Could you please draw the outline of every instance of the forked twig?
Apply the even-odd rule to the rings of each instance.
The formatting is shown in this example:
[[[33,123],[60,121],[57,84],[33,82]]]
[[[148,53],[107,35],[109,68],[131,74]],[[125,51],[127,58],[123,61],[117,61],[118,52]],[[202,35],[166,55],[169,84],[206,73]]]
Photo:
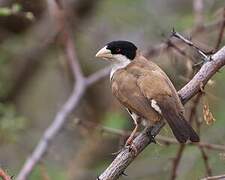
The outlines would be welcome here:
[[[203,61],[206,62],[212,60],[211,57],[212,56],[207,56],[205,52],[203,52],[200,48],[195,45],[194,44],[194,43],[183,36],[177,32],[176,33],[175,29],[173,29],[172,32],[171,36],[174,37],[175,37],[181,40],[185,43],[191,47],[192,47],[203,57]]]

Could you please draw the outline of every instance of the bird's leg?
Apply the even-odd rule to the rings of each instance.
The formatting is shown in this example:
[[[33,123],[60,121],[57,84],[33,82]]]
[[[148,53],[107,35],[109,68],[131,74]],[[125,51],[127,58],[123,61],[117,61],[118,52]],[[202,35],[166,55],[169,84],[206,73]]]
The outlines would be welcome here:
[[[130,151],[133,151],[135,156],[136,156],[137,152],[137,149],[133,143],[133,139],[135,138],[135,134],[137,133],[139,127],[139,123],[138,122],[137,124],[135,120],[135,128],[134,129],[128,138],[125,144],[125,147],[128,147]],[[116,155],[120,153],[122,150],[121,148],[120,150],[114,153],[112,153],[112,155]]]
[[[135,135],[137,132],[139,125],[137,124],[135,124],[135,128],[133,130],[131,134],[127,140],[125,145],[128,146],[132,144],[133,142],[133,138],[134,140]]]
[[[132,132],[128,139],[127,140],[125,144],[125,147],[129,147],[129,151],[133,151],[135,156],[137,155],[137,149],[135,145],[134,143],[133,145],[133,141],[135,137],[136,132],[137,133],[139,126],[139,122],[138,121],[134,121],[135,123],[135,127]]]

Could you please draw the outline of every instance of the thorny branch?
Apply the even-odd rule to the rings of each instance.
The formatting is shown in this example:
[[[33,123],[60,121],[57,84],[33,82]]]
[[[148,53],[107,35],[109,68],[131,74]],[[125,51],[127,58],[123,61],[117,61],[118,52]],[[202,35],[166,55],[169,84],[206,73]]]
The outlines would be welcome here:
[[[193,38],[200,34],[204,32],[210,32],[215,31],[219,26],[220,28],[221,23],[223,22],[225,18],[221,18],[223,19],[216,21],[209,24],[204,24],[200,29],[196,29],[187,31],[185,31],[185,34],[191,34],[189,35]],[[144,54],[147,58],[156,56],[162,53],[167,52],[168,48],[168,44],[166,41],[148,49]],[[181,44],[178,39],[174,39],[176,40],[171,41],[172,43],[177,45],[181,45]]]
[[[173,29],[172,34],[172,36],[177,38],[181,40],[185,43],[197,50],[198,53],[202,56],[204,61],[209,61],[210,59],[211,58],[207,56],[201,49],[194,45],[194,43],[189,40],[185,38],[180,34]]]

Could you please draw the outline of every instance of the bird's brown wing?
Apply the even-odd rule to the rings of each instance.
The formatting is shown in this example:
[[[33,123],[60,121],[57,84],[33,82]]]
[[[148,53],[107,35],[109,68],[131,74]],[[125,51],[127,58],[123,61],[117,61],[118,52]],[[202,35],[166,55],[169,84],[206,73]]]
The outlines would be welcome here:
[[[161,116],[151,108],[151,104],[150,104],[148,99],[144,96],[137,84],[138,77],[134,76],[133,74],[129,72],[125,69],[121,70],[120,70],[114,74],[114,75],[111,82],[112,91],[115,97],[127,108],[141,117],[146,119],[152,122],[153,123],[160,120]]]
[[[172,130],[173,133],[177,139],[180,143],[184,143],[189,139],[194,142],[198,142],[199,141],[199,137],[198,136],[193,129],[185,119],[183,113],[183,107],[180,101],[175,89],[170,81],[163,71],[148,71],[150,72],[146,73],[138,78],[137,83],[140,90],[146,98],[150,101],[154,100],[155,102],[155,106],[158,106],[161,112],[161,114],[167,121]],[[153,88],[156,87],[158,88]]]

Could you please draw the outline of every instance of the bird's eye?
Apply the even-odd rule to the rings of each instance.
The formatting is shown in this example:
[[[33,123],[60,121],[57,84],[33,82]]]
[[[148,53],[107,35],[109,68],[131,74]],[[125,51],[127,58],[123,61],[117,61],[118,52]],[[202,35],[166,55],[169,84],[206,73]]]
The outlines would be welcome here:
[[[122,51],[121,50],[120,48],[116,48],[116,52],[118,53]]]

